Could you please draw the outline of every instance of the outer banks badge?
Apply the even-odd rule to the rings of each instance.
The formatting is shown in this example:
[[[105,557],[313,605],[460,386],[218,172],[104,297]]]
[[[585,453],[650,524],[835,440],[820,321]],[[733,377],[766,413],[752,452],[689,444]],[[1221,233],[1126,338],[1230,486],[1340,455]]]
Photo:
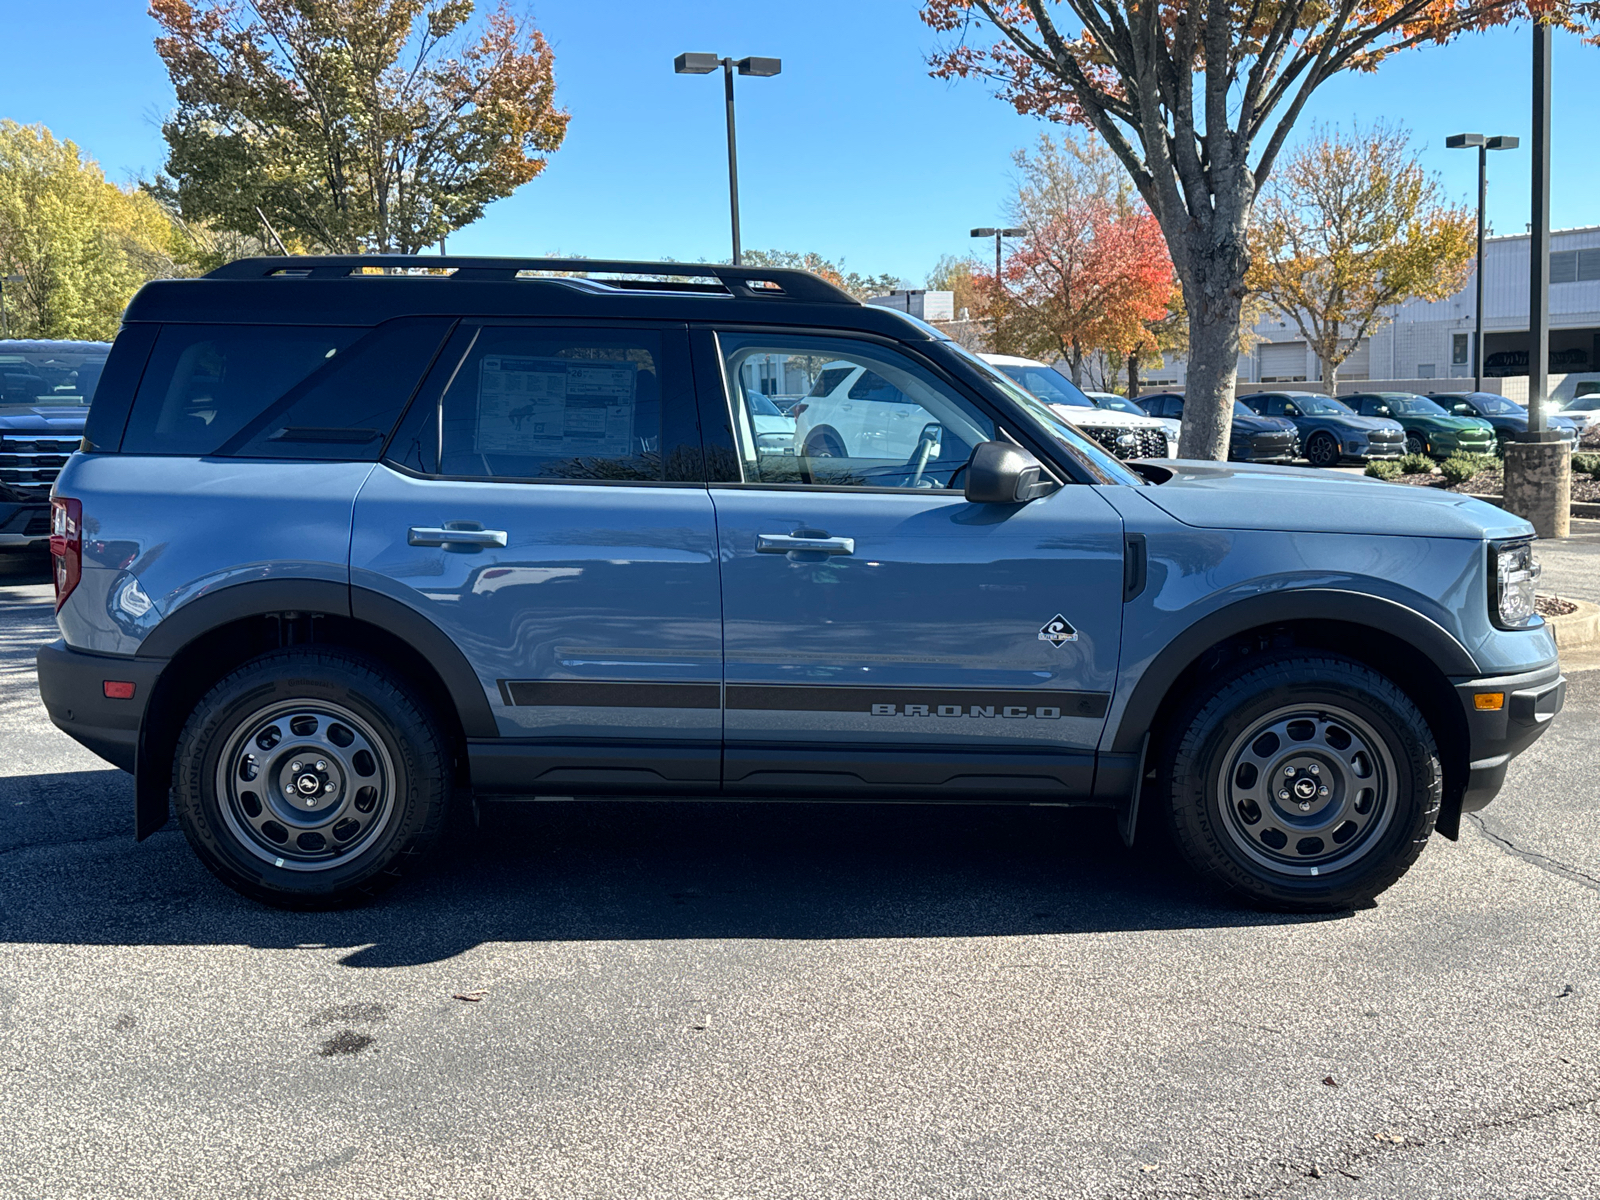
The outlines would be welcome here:
[[[1078,640],[1078,631],[1059,613],[1042,627],[1038,635],[1039,640],[1049,642],[1058,647],[1068,642],[1072,642]]]

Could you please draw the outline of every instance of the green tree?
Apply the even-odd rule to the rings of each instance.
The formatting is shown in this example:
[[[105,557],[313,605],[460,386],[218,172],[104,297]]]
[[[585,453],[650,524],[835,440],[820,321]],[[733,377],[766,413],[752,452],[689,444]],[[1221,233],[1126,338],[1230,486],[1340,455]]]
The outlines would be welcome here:
[[[58,140],[46,128],[0,120],[0,275],[21,277],[5,285],[7,320],[11,336],[77,339],[108,339],[114,336],[124,308],[134,292],[148,279],[179,273],[179,244],[172,226],[157,202],[141,192],[124,190],[108,182],[98,164],[84,157],[73,142]]]
[[[888,274],[870,276],[846,270],[843,261],[835,263],[814,252],[803,253],[779,250],[754,251],[741,252],[741,264],[747,266],[803,269],[816,274],[860,299],[886,294],[901,287],[898,277]]]
[[[929,290],[953,292],[953,313],[958,320],[965,311],[969,318],[979,317],[986,303],[979,290],[976,278],[983,265],[973,256],[942,255],[927,276],[926,285]]]
[[[155,44],[177,91],[178,107],[163,128],[179,206],[186,220],[249,236],[263,232],[258,207],[279,235],[292,245],[333,252],[417,252],[481,216],[485,207],[535,177],[564,139],[569,114],[556,107],[552,52],[538,29],[502,6],[475,25],[473,0],[152,0],[150,12],[163,29]]]
[[[1249,241],[1255,202],[1316,90],[1343,72],[1374,70],[1389,56],[1423,44],[1444,44],[1468,32],[1531,17],[1593,36],[1596,6],[1591,0],[1210,0],[1203,3],[1155,0],[923,0],[923,20],[953,39],[932,56],[935,75],[988,78],[1019,112],[1092,127],[1116,158],[1162,228],[1189,315],[1190,354],[1182,452],[1187,457],[1223,459],[1227,454],[1250,259]],[[986,47],[979,38],[985,27],[999,36]]]
[[[1424,172],[1410,148],[1407,130],[1380,123],[1365,131],[1357,127],[1350,136],[1317,130],[1314,138],[1287,156],[1258,200],[1248,282],[1271,308],[1294,322],[1320,361],[1323,386],[1333,395],[1339,366],[1385,318],[1384,310],[1411,299],[1441,300],[1457,292],[1468,281],[1476,248],[1476,221],[1472,209],[1444,202],[1438,179]]]

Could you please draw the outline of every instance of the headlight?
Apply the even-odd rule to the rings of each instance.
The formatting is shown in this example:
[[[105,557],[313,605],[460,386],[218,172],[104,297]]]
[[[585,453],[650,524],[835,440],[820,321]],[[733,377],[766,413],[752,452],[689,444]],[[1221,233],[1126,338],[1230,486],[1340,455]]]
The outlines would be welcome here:
[[[1490,543],[1490,562],[1491,614],[1499,627],[1509,629],[1527,628],[1536,622],[1535,592],[1542,570],[1533,553],[1531,540]]]

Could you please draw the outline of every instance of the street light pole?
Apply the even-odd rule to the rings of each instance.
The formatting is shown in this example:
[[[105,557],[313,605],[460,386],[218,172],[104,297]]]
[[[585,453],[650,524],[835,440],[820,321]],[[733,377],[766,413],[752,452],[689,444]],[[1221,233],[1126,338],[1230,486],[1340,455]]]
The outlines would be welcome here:
[[[1549,275],[1551,144],[1551,75],[1552,27],[1546,23],[1535,20],[1532,75],[1533,88],[1532,171],[1530,262],[1530,330],[1528,431],[1538,441],[1545,428],[1543,407],[1548,387]]]
[[[1486,154],[1488,150],[1515,149],[1519,143],[1517,137],[1499,136],[1486,137],[1479,133],[1451,135],[1446,140],[1446,148],[1476,148],[1478,152],[1477,242],[1475,276],[1475,330],[1472,356],[1473,360],[1474,390],[1481,390],[1484,365],[1483,332],[1484,288],[1484,255],[1486,235]]]
[[[725,103],[728,150],[731,222],[732,264],[739,265],[741,261],[741,242],[737,168],[734,87],[733,77],[735,69],[742,75],[761,77],[775,76],[781,72],[781,60],[774,58],[748,57],[738,60],[707,53],[683,53],[675,58],[675,74],[707,74],[721,67],[725,76]]]

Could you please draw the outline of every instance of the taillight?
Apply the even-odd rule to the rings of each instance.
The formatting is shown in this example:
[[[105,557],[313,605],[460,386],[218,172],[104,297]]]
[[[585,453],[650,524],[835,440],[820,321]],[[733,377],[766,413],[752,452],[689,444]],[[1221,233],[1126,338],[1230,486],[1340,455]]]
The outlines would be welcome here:
[[[57,612],[81,579],[82,563],[82,506],[79,500],[54,496],[51,500],[51,534],[49,542],[52,556]]]

